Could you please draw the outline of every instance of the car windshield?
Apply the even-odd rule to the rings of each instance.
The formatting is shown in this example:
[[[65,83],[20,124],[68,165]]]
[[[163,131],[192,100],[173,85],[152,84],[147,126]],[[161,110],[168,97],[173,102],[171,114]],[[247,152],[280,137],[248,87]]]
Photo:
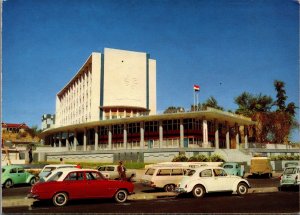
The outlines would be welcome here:
[[[147,170],[145,174],[146,175],[153,175],[155,170],[156,169],[151,169],[151,168]]]
[[[284,172],[284,174],[295,174],[296,172],[296,168],[286,168]]]
[[[187,176],[191,176],[195,174],[194,173],[197,171],[193,170],[188,170],[185,175]]]
[[[48,182],[51,181],[57,181],[63,173],[64,172],[58,172],[56,173],[47,180]]]
[[[226,169],[232,169],[233,167],[233,165],[224,165],[223,168]]]

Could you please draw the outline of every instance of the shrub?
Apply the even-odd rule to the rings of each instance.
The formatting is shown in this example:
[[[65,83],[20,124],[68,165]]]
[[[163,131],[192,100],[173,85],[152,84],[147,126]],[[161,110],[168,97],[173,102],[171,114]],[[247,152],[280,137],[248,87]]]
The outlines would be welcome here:
[[[175,157],[172,159],[172,162],[184,162],[188,161],[188,158],[184,155],[180,155]]]
[[[209,157],[209,161],[214,162],[225,162],[224,158],[220,155],[216,154],[214,154]]]
[[[209,159],[206,155],[200,154],[196,156],[198,162],[205,162],[209,161]]]

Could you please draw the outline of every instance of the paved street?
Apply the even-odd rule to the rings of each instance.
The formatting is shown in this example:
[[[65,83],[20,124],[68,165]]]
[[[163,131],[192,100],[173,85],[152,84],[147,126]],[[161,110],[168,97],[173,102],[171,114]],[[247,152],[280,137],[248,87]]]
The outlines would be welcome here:
[[[236,195],[218,194],[210,194],[201,199],[195,199],[189,196],[164,198],[149,201],[145,200],[135,201],[132,200],[122,204],[118,204],[110,200],[96,200],[74,201],[70,202],[67,206],[61,208],[55,207],[49,202],[35,202],[32,206],[14,207],[3,208],[3,212],[6,213],[57,213],[106,213],[163,213],[294,213],[299,212],[299,192],[276,192],[274,193],[268,193],[250,194],[241,197]]]

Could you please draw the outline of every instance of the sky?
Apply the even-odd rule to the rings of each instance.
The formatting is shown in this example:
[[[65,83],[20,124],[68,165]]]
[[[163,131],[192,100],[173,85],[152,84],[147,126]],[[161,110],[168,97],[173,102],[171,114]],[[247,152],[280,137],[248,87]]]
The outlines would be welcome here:
[[[152,59],[156,59],[157,69],[157,109],[160,114],[169,106],[179,106],[188,109],[193,102],[193,84],[200,85],[199,102],[203,102],[212,95],[221,107],[233,111],[237,109],[234,98],[245,92],[257,95],[261,93],[276,99],[276,92],[273,84],[274,80],[284,81],[287,95],[287,103],[295,102],[299,107],[299,3],[294,0],[137,0],[6,0],[2,4],[2,121],[9,123],[25,123],[30,126],[40,126],[42,114],[55,114],[55,96],[77,72],[93,51],[103,53],[104,48],[114,48],[148,53]],[[294,132],[293,140],[299,141],[299,132]],[[299,122],[299,110],[297,116]]]

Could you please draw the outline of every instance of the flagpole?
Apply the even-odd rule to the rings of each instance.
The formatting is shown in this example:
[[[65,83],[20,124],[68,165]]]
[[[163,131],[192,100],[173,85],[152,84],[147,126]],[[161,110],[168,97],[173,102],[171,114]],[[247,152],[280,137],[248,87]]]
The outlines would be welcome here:
[[[195,104],[196,97],[195,94],[195,90],[192,91],[194,91],[193,96],[194,94],[194,104],[193,111],[195,111],[195,107],[196,109]]]

